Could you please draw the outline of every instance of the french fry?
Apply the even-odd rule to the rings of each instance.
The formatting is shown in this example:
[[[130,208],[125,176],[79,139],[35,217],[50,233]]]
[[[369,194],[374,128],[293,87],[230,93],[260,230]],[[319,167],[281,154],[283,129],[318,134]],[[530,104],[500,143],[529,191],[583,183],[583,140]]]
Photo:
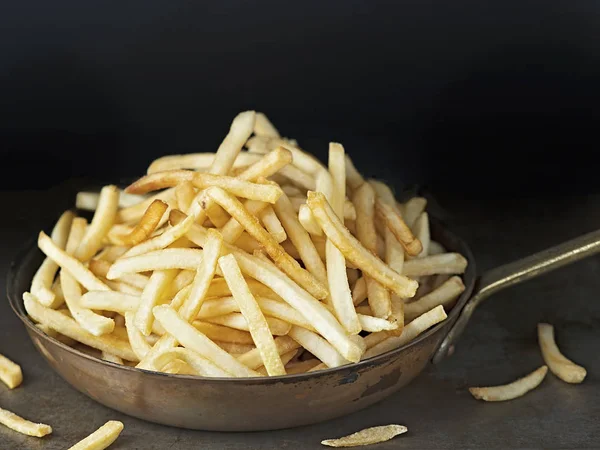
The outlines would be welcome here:
[[[237,357],[238,361],[244,364],[251,369],[256,370],[264,363],[259,348],[254,348]],[[301,346],[294,340],[287,336],[281,336],[274,339],[276,350],[280,356],[291,351],[299,348]]]
[[[154,370],[165,371],[166,366],[176,360],[182,361],[189,365],[198,375],[206,377],[229,377],[232,375],[199,354],[189,349],[183,348],[173,348],[171,349],[163,350],[152,357],[150,364],[154,366]]]
[[[297,167],[293,165],[288,165],[280,169],[279,174],[285,177],[285,181],[290,182],[295,185],[303,189],[310,190],[315,190],[315,180],[312,174],[308,173]]]
[[[121,276],[118,280],[130,285],[138,289],[143,290],[149,281],[149,277],[138,273],[129,273]],[[106,277],[112,265],[107,261],[96,259],[91,259],[88,265],[89,270],[95,275],[99,277]]]
[[[116,186],[110,185],[102,188],[100,195],[99,202],[93,218],[78,248],[74,253],[75,258],[81,261],[86,261],[93,257],[102,246],[102,241],[112,226],[115,222],[118,206],[119,198],[119,192]]]
[[[331,313],[324,305],[295,283],[286,275],[273,265],[267,263],[258,258],[239,251],[234,251],[238,263],[242,271],[270,288],[292,307],[302,313],[306,318],[310,318],[313,327],[348,360],[355,362],[360,359],[363,349],[359,346],[348,336],[343,328]]]
[[[298,217],[299,221],[305,230],[312,235],[317,236],[323,236],[323,233],[319,225],[314,218],[310,209],[307,204],[302,204],[304,205],[300,205],[298,212]]]
[[[147,169],[147,174],[171,170],[190,169],[198,171],[207,171],[212,164],[215,158],[215,153],[195,153],[180,155],[170,155],[159,158],[153,161]],[[232,169],[247,166],[256,162],[261,159],[264,155],[247,152],[240,152],[236,157]]]
[[[277,138],[270,138],[262,136],[254,136],[246,143],[247,147],[254,152],[266,153],[280,146],[286,148],[292,153],[293,159],[293,165],[307,174],[314,175],[321,170],[325,170],[323,166],[316,158],[297,147],[297,145],[289,140]]]
[[[56,300],[56,296],[51,289],[54,278],[58,269],[58,265],[50,258],[47,257],[33,276],[31,287],[31,291],[42,304],[47,307],[56,308],[62,304],[62,301]],[[64,249],[66,245],[72,221],[75,216],[72,211],[66,211],[61,216],[54,227],[50,237],[58,248]]]
[[[417,282],[395,272],[370,252],[344,227],[331,208],[322,194],[313,192],[308,192],[308,204],[324,232],[327,236],[343,254],[349,260],[366,274],[397,294],[401,297],[409,298],[413,296],[418,286]]]
[[[67,272],[88,290],[111,290],[97,278],[79,261],[54,244],[54,243],[44,232],[40,232],[38,239],[38,246],[45,254]]]
[[[249,325],[243,315],[239,313],[231,313],[220,316],[217,316],[204,319],[203,320],[210,323],[226,326],[237,330],[248,331],[250,330]],[[267,324],[270,330],[272,335],[280,336],[287,335],[292,325],[290,324],[278,319],[270,317],[266,317]]]
[[[528,375],[509,384],[491,387],[473,387],[469,388],[469,392],[477,399],[487,401],[508,401],[522,396],[539,386],[547,374],[548,366],[542,366]]]
[[[274,174],[292,162],[292,155],[290,151],[282,147],[278,147],[265,155],[262,159],[251,165],[238,175],[240,179],[248,181],[254,181],[259,179],[262,177],[267,177]]]
[[[155,200],[161,200],[173,207],[176,201],[174,188],[170,188],[146,198],[146,200],[128,207],[118,210],[115,221],[117,223],[128,223],[137,222],[140,220],[150,204]]]
[[[144,336],[147,336],[151,333],[154,320],[153,309],[158,303],[161,297],[167,289],[169,285],[177,274],[177,270],[155,270],[151,276],[148,283],[141,294],[139,307],[135,313],[135,325]]]
[[[243,354],[255,349],[257,348],[252,344],[241,344],[226,342],[219,341],[215,341],[219,346],[229,353],[239,358]],[[261,365],[262,361],[259,355],[258,357]]]
[[[205,189],[211,187],[218,187],[225,190],[238,197],[261,201],[269,203],[274,203],[282,192],[278,186],[259,184],[232,177],[221,175],[215,175],[182,170],[160,172],[150,175],[146,175],[127,187],[126,191],[132,193],[143,193],[151,191],[175,186],[181,182],[190,181],[197,189]]]
[[[352,291],[352,299],[354,305],[358,305],[367,299],[367,290],[366,281],[364,277],[360,277],[356,282]]]
[[[195,328],[204,334],[210,339],[214,341],[224,342],[234,344],[251,345],[255,344],[249,332],[234,329],[216,324],[194,320],[192,324]]]
[[[375,203],[377,214],[386,224],[387,226],[404,248],[408,255],[415,256],[419,255],[423,250],[423,246],[419,239],[414,236],[411,230],[400,215],[390,206],[379,199]]]
[[[399,327],[398,323],[394,323],[387,320],[376,317],[370,316],[371,315],[357,314],[362,330],[369,332],[374,332],[395,330]]]
[[[463,274],[467,266],[467,261],[460,253],[444,253],[406,261],[403,266],[403,275],[411,277],[441,274]]]
[[[106,352],[103,351],[101,356],[102,360],[113,363],[123,365],[124,363],[123,359],[110,353]]]
[[[52,433],[52,427],[41,423],[34,423],[25,419],[10,411],[0,408],[0,424],[4,425],[9,428],[22,434],[35,437],[42,437]]]
[[[554,327],[546,323],[540,323],[537,328],[538,332],[538,340],[544,360],[554,375],[566,382],[576,384],[580,383],[585,379],[587,372],[585,368],[574,363],[563,355],[556,344],[554,336]]]
[[[418,317],[405,326],[401,336],[391,336],[375,345],[365,352],[363,359],[378,355],[397,348],[413,340],[419,335],[434,325],[446,319],[447,316],[442,305],[440,305]]]
[[[105,278],[100,278],[101,281],[109,287],[113,291],[129,295],[140,296],[142,292],[142,290],[121,281],[109,280]],[[110,292],[108,291],[101,291],[104,292]]]
[[[168,207],[168,204],[160,200],[154,200],[148,207],[140,221],[129,234],[120,236],[115,236],[113,240],[115,244],[125,246],[134,246],[149,238],[156,229]]]
[[[134,312],[127,311],[129,312],[125,312],[125,324],[127,332],[127,336],[132,349],[140,361],[144,358],[151,348],[147,342],[144,336],[138,328],[135,323],[135,316]]]
[[[288,335],[300,345],[310,352],[329,367],[337,367],[351,363],[343,357],[334,347],[319,335],[303,328],[295,326],[293,326]]]
[[[345,154],[345,165],[346,177],[347,183],[351,189],[353,191],[359,188],[365,181],[362,176],[355,167],[349,155]]]
[[[431,239],[430,234],[429,217],[428,213],[424,211],[425,212],[421,213],[415,222],[412,230],[417,239],[421,242],[422,247],[422,251],[416,257],[424,257],[429,255],[429,248]]]
[[[304,288],[319,299],[325,298],[327,294],[327,290],[322,284],[285,252],[281,246],[273,239],[267,231],[262,228],[255,217],[248,213],[239,201],[223,190],[213,186],[206,191],[209,196],[229,213],[233,217],[245,227],[246,231],[261,243],[268,254],[282,270]]]
[[[112,420],[105,423],[104,425],[84,439],[73,446],[68,449],[70,450],[103,450],[109,446],[118,438],[124,427],[122,422]]]
[[[260,214],[260,219],[266,229],[273,237],[277,243],[281,243],[287,239],[287,235],[281,223],[274,210],[271,206],[267,206]]]
[[[45,334],[68,346],[73,346],[77,343],[74,340],[57,332],[45,324],[39,323],[35,326],[45,333]]]
[[[182,345],[198,353],[226,371],[237,377],[248,377],[257,376],[258,374],[240,363],[197,329],[179,316],[176,311],[168,306],[156,306],[153,311],[156,318],[167,331],[170,334]]]
[[[99,205],[100,194],[96,192],[87,192],[83,191],[76,194],[76,198],[75,207],[80,210],[95,211]],[[131,194],[127,194],[121,190],[119,190],[119,202],[118,204],[120,208],[126,208],[137,204],[146,200],[146,196],[143,196]]]
[[[130,248],[123,246],[117,246],[111,245],[106,247],[100,252],[98,254],[95,259],[101,261],[112,263],[114,262],[127,252]]]
[[[298,251],[298,255],[304,264],[307,270],[322,283],[326,283],[326,269],[312,240],[297,218],[287,195],[283,194],[278,200],[274,206],[275,211],[280,219],[289,239]]]
[[[227,135],[219,147],[209,170],[210,174],[225,174],[229,172],[242,148],[252,133],[255,125],[256,115],[255,111],[246,111],[237,115],[234,119]]]
[[[420,215],[424,212],[427,204],[427,200],[422,197],[413,197],[402,205],[402,216],[406,224],[409,228],[413,227],[415,222]]]
[[[38,303],[34,296],[26,292],[23,296],[25,308],[28,314],[37,322],[45,324],[60,333],[86,345],[93,348],[111,353],[125,360],[132,361],[139,360],[127,342],[110,335],[95,336],[82,328],[75,320],[66,316],[59,312],[46,307]]]
[[[439,287],[428,294],[411,303],[407,303],[404,307],[405,320],[408,322],[439,305],[443,306],[447,309],[465,289],[464,283],[460,277],[454,276],[448,280]]]
[[[281,355],[281,360],[284,367],[298,354],[298,350],[292,350],[292,351],[285,353]],[[269,376],[268,371],[265,367],[266,366],[260,366],[256,371],[262,376]]]
[[[132,273],[136,273],[161,270],[178,269],[196,270],[202,260],[203,251],[198,249],[178,248],[169,248],[151,252],[136,256],[120,259],[112,265],[107,275],[108,279],[113,280],[118,279],[125,274]],[[92,288],[88,290],[101,290]]]
[[[20,366],[1,354],[0,355],[0,379],[9,389],[13,389],[17,387],[21,384],[23,379],[21,367]]]
[[[257,111],[254,126],[254,133],[258,136],[263,136],[271,138],[279,138],[280,134],[264,113],[258,112]]]
[[[177,208],[187,214],[192,203],[196,195],[197,194],[193,184],[189,181],[184,182],[180,183],[175,187],[175,196],[177,203]]]
[[[234,243],[241,237],[244,232],[244,226],[238,222],[233,216],[224,227],[220,229],[224,241],[228,243]],[[243,205],[244,207],[250,215],[257,216],[267,207],[267,203],[248,200]]]
[[[353,200],[357,213],[356,227],[357,237],[359,241],[364,247],[372,253],[375,253],[377,249],[377,236],[374,223],[376,199],[375,192],[371,185],[367,183],[364,183],[356,189],[353,196]],[[374,315],[377,317],[385,319],[391,315],[391,295],[388,289],[376,280],[366,274],[365,279],[369,304]]]
[[[321,442],[322,445],[333,447],[351,447],[375,444],[387,441],[395,437],[396,436],[407,432],[408,430],[405,426],[399,425],[386,425],[383,426],[368,428],[344,437],[337,439],[328,439]]]
[[[246,319],[249,330],[253,338],[255,344],[260,353],[264,365],[267,371],[270,376],[281,375],[285,375],[285,369],[275,344],[270,327],[259,306],[244,280],[234,255],[229,254],[220,258],[219,263],[225,279],[234,298],[238,303],[243,316]]]

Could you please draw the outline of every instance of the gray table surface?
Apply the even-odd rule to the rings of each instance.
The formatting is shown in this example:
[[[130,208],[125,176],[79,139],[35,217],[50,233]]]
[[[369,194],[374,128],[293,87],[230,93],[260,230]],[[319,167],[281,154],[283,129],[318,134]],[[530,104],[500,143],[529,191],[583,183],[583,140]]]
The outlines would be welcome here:
[[[600,392],[598,379],[600,372],[600,257],[594,257],[497,294],[477,311],[451,358],[436,366],[432,366],[410,385],[388,399],[361,412],[322,424],[273,432],[239,433],[198,432],[159,426],[129,417],[101,406],[68,386],[38,355],[20,323],[9,308],[5,296],[0,303],[0,352],[22,364],[25,380],[22,386],[12,391],[0,386],[0,406],[32,419],[53,425],[54,433],[43,439],[26,437],[0,426],[0,449],[65,449],[110,419],[123,420],[126,429],[111,449],[319,449],[321,439],[340,436],[370,426],[395,423],[408,425],[409,432],[389,442],[370,447],[375,449],[538,448],[600,448]],[[600,227],[600,195],[586,198],[522,199],[486,202],[439,196],[443,201],[446,221],[472,246],[480,272]],[[549,374],[541,386],[521,399],[503,403],[486,403],[474,400],[467,391],[468,386],[506,383],[542,365],[536,337],[536,325],[540,320],[556,324],[558,342],[564,353],[587,368],[588,376],[582,385],[568,385]],[[48,218],[48,212],[66,205],[68,200],[57,191],[0,193],[0,203],[10,207],[11,213],[5,212],[1,241],[0,272],[4,273],[22,241],[39,230],[41,221]]]

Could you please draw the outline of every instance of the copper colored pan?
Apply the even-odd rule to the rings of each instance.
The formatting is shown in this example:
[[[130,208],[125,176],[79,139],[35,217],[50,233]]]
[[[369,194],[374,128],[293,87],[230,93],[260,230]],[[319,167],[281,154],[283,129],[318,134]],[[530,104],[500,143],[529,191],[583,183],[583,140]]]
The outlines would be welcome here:
[[[432,225],[432,236],[449,250],[460,252],[468,259],[469,265],[464,277],[466,289],[446,320],[432,328],[410,343],[390,352],[351,365],[307,374],[243,379],[207,378],[165,374],[141,370],[100,360],[69,347],[46,335],[29,320],[23,308],[22,293],[30,288],[32,276],[43,259],[33,240],[12,265],[8,275],[7,294],[14,312],[23,322],[36,348],[54,369],[72,386],[104,405],[127,414],[153,422],[184,428],[225,431],[270,430],[304,425],[323,421],[354,412],[380,401],[409,383],[432,361],[436,364],[443,358],[464,329],[477,305],[494,292],[591,255],[600,252],[600,231],[588,234],[526,258],[490,271],[478,277],[472,253],[464,242],[435,221]]]

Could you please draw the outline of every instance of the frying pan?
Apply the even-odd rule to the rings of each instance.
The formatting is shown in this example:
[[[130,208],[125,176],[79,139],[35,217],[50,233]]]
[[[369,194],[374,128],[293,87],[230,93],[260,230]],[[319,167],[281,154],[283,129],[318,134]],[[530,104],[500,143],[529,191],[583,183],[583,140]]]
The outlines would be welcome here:
[[[466,288],[445,321],[433,327],[402,347],[355,364],[305,374],[250,378],[203,378],[159,373],[116,364],[95,358],[63,344],[40,331],[25,313],[22,298],[43,258],[33,238],[12,264],[8,274],[7,293],[13,311],[23,322],[34,345],[54,370],[75,388],[105,406],[151,422],[184,428],[221,431],[246,431],[271,430],[312,424],[345,415],[374,404],[397,391],[419,375],[430,362],[437,363],[446,356],[464,329],[477,306],[486,298],[499,290],[600,252],[600,230],[580,237],[477,276],[473,255],[466,244],[437,221],[432,221],[432,237],[450,251],[460,252],[469,262],[464,278]]]

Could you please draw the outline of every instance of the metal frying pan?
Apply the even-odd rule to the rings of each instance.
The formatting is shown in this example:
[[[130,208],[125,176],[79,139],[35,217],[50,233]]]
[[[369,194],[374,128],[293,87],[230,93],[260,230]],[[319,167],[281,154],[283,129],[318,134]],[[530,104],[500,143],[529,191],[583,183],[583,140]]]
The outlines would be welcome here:
[[[7,293],[12,309],[23,322],[35,346],[52,367],[73,387],[106,406],[148,421],[184,428],[223,431],[247,431],[280,429],[320,422],[354,412],[380,401],[406,385],[421,372],[430,361],[437,363],[446,355],[465,327],[478,304],[496,291],[600,252],[600,231],[593,232],[518,261],[497,268],[477,277],[473,255],[465,243],[438,223],[432,222],[432,236],[449,250],[463,253],[469,263],[465,278],[466,289],[445,321],[435,326],[408,344],[387,353],[350,365],[307,374],[240,379],[222,378],[202,378],[145,371],[100,360],[65,345],[46,335],[29,320],[23,307],[22,293],[29,289],[32,277],[42,260],[42,255],[32,240],[12,265],[8,274]]]

